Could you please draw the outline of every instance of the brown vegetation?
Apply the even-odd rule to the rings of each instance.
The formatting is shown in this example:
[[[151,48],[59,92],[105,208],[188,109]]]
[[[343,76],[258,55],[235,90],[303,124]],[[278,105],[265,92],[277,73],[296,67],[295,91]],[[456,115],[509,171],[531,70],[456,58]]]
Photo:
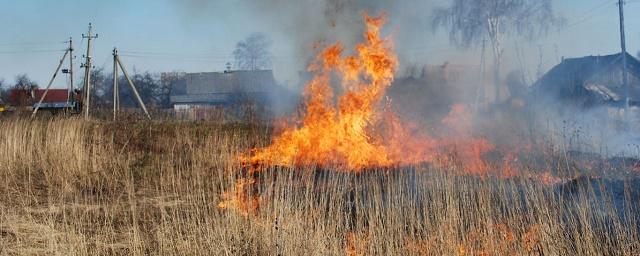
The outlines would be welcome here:
[[[0,255],[96,255],[100,254],[205,255],[634,255],[640,253],[636,215],[620,215],[614,207],[599,207],[591,203],[596,199],[594,191],[584,191],[571,198],[557,196],[550,186],[536,180],[523,178],[504,179],[455,175],[451,171],[427,166],[371,171],[359,174],[324,170],[270,167],[256,177],[243,177],[238,156],[249,149],[269,143],[271,129],[265,126],[203,123],[115,123],[89,122],[73,119],[36,120],[9,119],[0,121]],[[235,190],[236,194],[253,197],[260,207],[245,206],[246,214],[218,205]],[[637,201],[627,198],[626,211],[632,212],[639,207]],[[252,182],[247,186],[236,187],[238,178]]]

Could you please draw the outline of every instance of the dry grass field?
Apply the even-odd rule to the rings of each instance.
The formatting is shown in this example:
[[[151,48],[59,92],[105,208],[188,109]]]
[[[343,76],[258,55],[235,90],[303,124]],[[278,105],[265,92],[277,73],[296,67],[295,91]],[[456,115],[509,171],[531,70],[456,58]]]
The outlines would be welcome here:
[[[561,186],[526,177],[500,178],[456,174],[454,165],[450,169],[421,166],[375,170],[354,174],[337,169],[268,167],[260,173],[244,172],[238,156],[251,148],[268,144],[271,137],[271,128],[259,125],[196,123],[126,123],[88,122],[77,119],[26,120],[20,119],[0,119],[0,255],[358,255],[639,255],[640,251],[638,201],[631,189],[626,189],[622,200],[613,200],[612,195],[575,180],[564,184],[568,193],[558,193]]]

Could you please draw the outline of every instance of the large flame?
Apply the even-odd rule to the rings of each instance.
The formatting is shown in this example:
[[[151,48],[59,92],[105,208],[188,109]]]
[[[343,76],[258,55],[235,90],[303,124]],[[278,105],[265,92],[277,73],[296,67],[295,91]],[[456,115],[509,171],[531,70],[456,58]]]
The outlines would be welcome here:
[[[288,126],[268,147],[254,150],[251,156],[245,156],[243,160],[258,165],[307,166],[338,166],[345,167],[349,170],[358,171],[368,168],[383,167],[434,161],[443,152],[442,148],[458,146],[458,140],[439,140],[431,138],[412,125],[399,119],[383,101],[386,90],[392,84],[398,63],[390,38],[381,38],[380,31],[386,20],[384,14],[374,18],[364,14],[366,25],[363,42],[356,46],[354,55],[343,57],[343,47],[339,42],[322,50],[308,70],[316,75],[307,85],[304,92],[306,112],[297,125]],[[463,136],[466,144],[459,157],[465,168],[470,168],[474,171],[482,171],[487,167],[479,156],[492,148],[485,140],[477,141]],[[336,97],[330,83],[339,80],[344,93]],[[445,125],[458,125],[458,117],[451,117],[450,121],[444,120]],[[462,114],[464,107],[457,107],[452,114]]]
[[[392,44],[389,39],[380,37],[380,30],[385,21],[384,15],[373,17],[364,14],[367,29],[364,35],[365,42],[356,46],[355,55],[343,57],[343,46],[337,43],[326,48],[318,56],[316,60],[308,69],[317,75],[306,85],[304,93],[306,114],[300,120],[300,125],[290,126],[266,148],[254,150],[253,155],[245,159],[254,164],[294,166],[312,165],[329,166],[344,166],[351,170],[360,170],[370,167],[386,167],[403,163],[405,159],[424,160],[424,154],[413,152],[407,157],[404,139],[408,139],[408,131],[393,114],[386,113],[381,105],[386,89],[391,85],[399,61],[392,49]],[[339,78],[344,93],[336,99],[330,82],[335,77]],[[422,140],[419,148],[428,148]],[[421,156],[417,159],[413,159],[416,153]],[[417,141],[408,141],[412,144]]]
[[[343,46],[339,43],[329,46],[319,53],[316,59],[309,67],[309,71],[314,73],[315,77],[305,86],[304,101],[305,112],[302,117],[290,124],[286,124],[281,134],[275,138],[270,146],[252,150],[251,154],[241,156],[242,161],[253,166],[289,166],[293,167],[308,166],[337,167],[341,170],[360,172],[366,169],[381,168],[421,163],[427,163],[444,167],[460,165],[465,172],[476,173],[485,171],[487,167],[481,155],[494,147],[483,139],[475,139],[470,136],[471,119],[463,105],[454,106],[452,112],[442,122],[445,128],[452,133],[466,135],[454,135],[455,139],[449,139],[450,133],[440,138],[432,138],[416,125],[402,120],[390,109],[390,101],[384,101],[386,89],[392,84],[398,64],[398,59],[394,52],[391,40],[380,36],[381,27],[386,22],[385,16],[371,17],[365,13],[366,30],[364,34],[364,42],[356,46],[354,55],[343,57]],[[260,195],[249,193],[256,181],[252,178],[241,178],[230,191],[223,194],[223,200],[218,206],[223,209],[231,208],[245,216],[256,214],[260,201]],[[337,97],[331,85],[336,80],[344,92]],[[249,174],[258,169],[251,168]]]
[[[478,176],[495,175],[507,178],[519,176],[538,180],[551,185],[565,182],[547,172],[540,174],[528,172],[518,160],[518,156],[531,151],[531,146],[518,147],[514,150],[505,149],[497,150],[507,152],[497,164],[490,165],[484,158],[487,152],[496,151],[496,147],[486,139],[474,135],[474,118],[465,105],[459,104],[453,105],[449,114],[435,126],[433,136],[417,125],[402,119],[392,111],[390,101],[385,100],[386,89],[392,85],[398,62],[390,38],[381,38],[380,31],[386,20],[384,15],[373,17],[364,14],[365,25],[364,42],[357,45],[353,55],[343,56],[345,48],[339,43],[333,44],[320,51],[314,62],[308,68],[315,75],[304,88],[304,113],[292,122],[282,124],[282,131],[268,147],[253,149],[250,154],[241,155],[242,162],[255,168],[243,169],[243,174],[229,191],[223,193],[218,208],[231,209],[246,217],[258,214],[262,197],[257,188],[257,179],[252,175],[262,167],[277,166],[302,167],[336,167],[340,170],[358,173],[368,169],[384,168],[425,163],[449,171],[465,175],[469,174]],[[353,234],[347,238],[347,254],[358,254],[361,242]],[[335,93],[331,83],[339,83],[342,93]],[[462,252],[466,251],[465,247],[461,247]]]
[[[289,127],[267,148],[256,150],[250,160],[253,163],[272,165],[344,165],[350,169],[356,170],[371,166],[388,166],[395,163],[387,147],[372,136],[370,129],[379,117],[376,110],[385,93],[385,89],[391,85],[398,62],[397,58],[391,49],[391,41],[380,38],[380,29],[385,20],[384,16],[370,17],[365,14],[367,29],[364,35],[366,41],[356,47],[357,55],[342,57],[343,47],[338,43],[330,46],[320,53],[317,59],[308,69],[316,75],[308,84],[304,91],[306,112],[301,122],[301,127]],[[346,92],[334,103],[334,93],[330,84],[334,72],[341,77],[341,85]]]
[[[310,165],[331,166],[343,166],[350,170],[358,171],[367,168],[380,167],[427,162],[437,164],[436,159],[442,158],[447,149],[455,148],[459,150],[459,161],[471,172],[483,172],[487,167],[480,155],[493,148],[488,142],[463,136],[456,140],[432,139],[415,126],[401,120],[382,102],[387,88],[392,84],[398,61],[389,38],[381,38],[380,30],[385,21],[384,15],[373,17],[364,14],[366,29],[363,43],[356,45],[355,55],[343,57],[343,47],[339,42],[323,50],[308,70],[316,74],[306,87],[304,93],[306,111],[298,125],[289,126],[268,147],[254,150],[252,156],[245,157],[245,161],[261,165],[306,166]],[[449,127],[456,133],[469,134],[469,125],[462,124],[465,120],[464,106],[457,106],[452,110],[452,115],[443,120],[444,125]],[[338,78],[344,93],[336,98],[330,82],[334,76]]]

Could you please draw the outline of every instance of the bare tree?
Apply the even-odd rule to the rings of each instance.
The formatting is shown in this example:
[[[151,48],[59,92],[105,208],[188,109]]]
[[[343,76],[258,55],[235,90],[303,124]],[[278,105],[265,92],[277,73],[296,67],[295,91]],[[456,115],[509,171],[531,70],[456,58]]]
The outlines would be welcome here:
[[[168,103],[168,88],[165,88],[158,76],[149,72],[139,73],[135,71],[131,75],[131,79],[135,86],[139,94],[146,106],[151,108],[158,107],[165,107]],[[92,70],[92,79],[93,87],[92,104],[98,107],[105,107],[110,108],[113,103],[113,73],[106,74],[103,68],[97,68]],[[126,78],[122,75],[118,77],[119,93],[122,107],[137,107],[138,103],[135,99],[134,93],[129,86]]]
[[[92,107],[104,108],[110,106],[112,97],[112,84],[111,75],[105,73],[105,67],[98,67],[91,70],[91,78],[92,86],[91,92],[92,94],[91,99],[91,103]]]
[[[186,72],[171,71],[173,72],[168,72],[162,73],[159,82],[160,86],[158,98],[160,105],[165,108],[170,108],[172,107],[170,99],[170,96],[175,93],[179,93],[184,91],[186,86],[186,82],[185,78]]]
[[[450,40],[460,48],[467,48],[478,45],[484,40],[489,39],[494,57],[494,75],[496,90],[496,101],[499,101],[500,71],[504,50],[504,43],[505,37],[515,35],[524,36],[530,39],[547,32],[551,26],[563,23],[563,19],[555,15],[552,6],[551,0],[453,0],[452,6],[435,9],[433,13],[433,30],[443,27],[449,31]]]
[[[250,36],[236,44],[236,48],[233,52],[236,64],[238,69],[251,70],[269,69],[271,66],[271,57],[269,52],[272,42],[264,33],[252,33]]]
[[[22,74],[15,77],[15,84],[12,86],[9,98],[11,103],[16,106],[25,107],[32,104],[33,98],[32,91],[38,89],[37,83],[29,78],[27,74]]]

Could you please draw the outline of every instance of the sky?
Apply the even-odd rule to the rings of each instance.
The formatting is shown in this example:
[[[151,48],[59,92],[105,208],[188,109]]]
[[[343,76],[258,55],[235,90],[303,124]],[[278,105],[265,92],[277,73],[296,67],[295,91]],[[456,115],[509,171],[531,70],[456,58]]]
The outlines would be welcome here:
[[[41,86],[46,86],[67,46],[65,42],[73,36],[75,51],[74,67],[76,81],[81,81],[82,73],[79,66],[86,51],[86,40],[82,39],[82,34],[86,34],[88,22],[92,22],[98,38],[94,40],[93,55],[96,68],[104,68],[108,74],[112,68],[112,48],[118,47],[122,61],[130,72],[150,71],[156,73],[170,71],[201,72],[223,71],[227,62],[233,62],[232,52],[236,43],[254,32],[263,32],[272,38],[273,69],[277,80],[284,84],[295,83],[311,52],[311,40],[331,40],[337,38],[357,38],[359,22],[361,9],[373,8],[369,12],[386,11],[389,16],[389,27],[384,31],[395,40],[401,63],[434,64],[450,63],[476,65],[480,63],[480,49],[461,50],[449,44],[447,33],[433,31],[429,23],[430,13],[435,6],[447,6],[448,0],[389,0],[380,5],[366,4],[350,4],[358,0],[345,1],[333,0],[331,7],[319,0],[288,1],[284,0],[222,0],[218,1],[198,0],[57,0],[0,0],[0,69],[0,78],[10,85],[17,75],[26,73]],[[566,19],[566,25],[560,29],[552,29],[544,36],[530,41],[519,38],[510,38],[505,46],[506,69],[524,68],[531,74],[540,64],[545,71],[559,62],[561,58],[611,54],[620,51],[618,10],[615,0],[553,0],[554,7],[559,15]],[[632,14],[640,12],[640,0],[626,0],[626,28],[628,51],[635,55],[640,49],[640,16]],[[337,17],[337,27],[345,26],[339,31],[321,18],[343,10],[348,19]],[[68,78],[60,75],[53,85],[57,88],[65,88]]]

